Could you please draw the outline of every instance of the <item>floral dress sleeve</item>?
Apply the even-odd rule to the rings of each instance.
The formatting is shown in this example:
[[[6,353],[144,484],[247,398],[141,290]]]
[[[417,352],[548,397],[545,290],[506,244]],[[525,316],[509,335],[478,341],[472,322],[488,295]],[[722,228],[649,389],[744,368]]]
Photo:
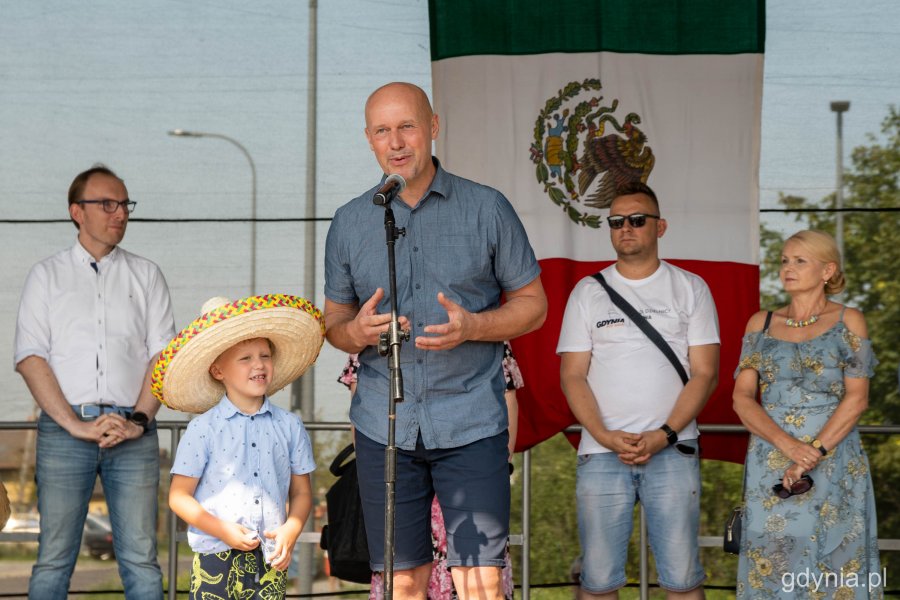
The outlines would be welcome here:
[[[506,383],[506,391],[515,390],[524,387],[524,380],[510,345],[508,341],[504,341],[504,356],[502,362],[503,370]]]
[[[862,338],[845,328],[842,337],[843,343],[841,350],[842,365],[845,377],[856,378],[870,378],[874,376],[874,369],[878,362],[872,349],[871,340]]]
[[[344,385],[349,389],[353,383],[356,383],[358,370],[360,364],[358,360],[358,354],[349,354],[347,360],[347,361],[340,375],[337,379],[338,382]]]
[[[762,353],[762,342],[765,331],[746,333],[742,339],[741,353],[737,367],[734,373],[735,379],[744,369],[752,369],[761,372],[763,360]]]

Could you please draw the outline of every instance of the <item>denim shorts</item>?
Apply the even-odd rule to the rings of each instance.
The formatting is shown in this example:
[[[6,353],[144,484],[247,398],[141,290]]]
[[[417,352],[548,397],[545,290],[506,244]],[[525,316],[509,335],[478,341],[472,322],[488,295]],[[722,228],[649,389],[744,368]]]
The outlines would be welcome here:
[[[582,551],[581,587],[589,592],[600,594],[615,591],[626,584],[625,567],[629,540],[633,531],[632,517],[635,504],[639,501],[645,509],[649,541],[656,563],[659,585],[668,591],[683,592],[697,588],[706,578],[699,559],[699,526],[700,480],[698,451],[689,456],[673,446],[667,446],[643,465],[635,466],[623,464],[614,452],[578,456],[576,492],[579,529]],[[697,440],[685,440],[679,443],[697,448]]]
[[[420,436],[414,451],[398,449],[395,490],[395,535],[394,570],[408,570],[433,561],[431,530],[431,504],[435,493],[442,510],[447,536],[447,566],[503,566],[509,529],[510,491],[507,451],[508,433],[504,432],[460,447],[445,449],[425,449]],[[357,431],[355,435],[358,475],[372,571],[384,571],[385,492],[384,473],[385,446],[373,441]]]

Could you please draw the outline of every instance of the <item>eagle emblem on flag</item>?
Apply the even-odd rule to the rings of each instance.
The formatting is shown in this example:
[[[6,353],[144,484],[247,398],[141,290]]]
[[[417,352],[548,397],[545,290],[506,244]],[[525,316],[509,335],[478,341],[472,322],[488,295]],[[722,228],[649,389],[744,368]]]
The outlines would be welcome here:
[[[602,222],[597,210],[609,207],[619,186],[632,181],[647,182],[655,162],[652,149],[647,143],[647,136],[638,126],[642,120],[636,112],[628,112],[621,121],[615,115],[620,100],[614,98],[607,106],[602,95],[591,95],[601,90],[600,79],[586,79],[581,82],[571,82],[546,101],[535,123],[533,141],[530,146],[531,161],[536,165],[536,177],[553,203],[561,207],[572,221],[586,227],[599,228]]]

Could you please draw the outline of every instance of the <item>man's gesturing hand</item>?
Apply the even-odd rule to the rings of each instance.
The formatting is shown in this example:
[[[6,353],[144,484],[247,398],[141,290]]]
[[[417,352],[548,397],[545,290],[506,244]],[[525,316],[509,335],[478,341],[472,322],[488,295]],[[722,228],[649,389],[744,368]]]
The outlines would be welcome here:
[[[358,345],[367,346],[378,346],[379,337],[382,332],[388,331],[391,319],[391,313],[377,313],[378,304],[384,297],[384,288],[378,288],[375,292],[361,307],[353,320],[351,329],[353,338]],[[400,316],[399,320],[401,329],[409,329],[409,323],[406,317]]]
[[[448,322],[443,324],[426,326],[423,330],[428,336],[416,336],[415,343],[417,348],[427,350],[449,350],[470,339],[470,333],[474,325],[474,316],[459,305],[453,302],[440,292],[437,297],[438,301],[448,313]]]

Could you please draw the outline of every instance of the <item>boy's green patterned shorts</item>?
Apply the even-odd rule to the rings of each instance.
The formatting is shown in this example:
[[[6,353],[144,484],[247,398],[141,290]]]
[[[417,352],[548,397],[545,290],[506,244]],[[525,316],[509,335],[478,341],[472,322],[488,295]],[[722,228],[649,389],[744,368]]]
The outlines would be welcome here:
[[[257,600],[275,600],[284,598],[287,584],[287,572],[274,569],[263,561],[262,552],[258,549],[251,551],[229,550],[218,553],[204,554],[195,553],[192,566],[190,596],[191,600]]]

